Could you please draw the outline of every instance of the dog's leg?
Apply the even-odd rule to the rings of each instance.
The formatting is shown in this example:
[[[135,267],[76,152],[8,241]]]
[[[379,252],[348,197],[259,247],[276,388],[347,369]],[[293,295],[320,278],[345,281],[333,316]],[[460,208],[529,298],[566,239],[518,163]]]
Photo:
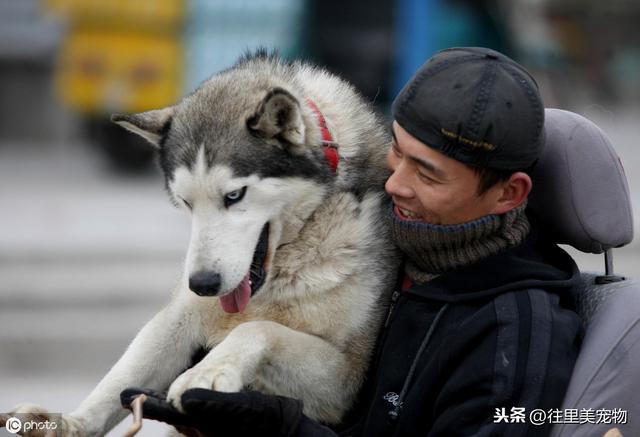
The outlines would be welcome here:
[[[100,435],[113,427],[129,413],[121,408],[119,394],[124,388],[134,386],[165,390],[176,376],[190,364],[191,355],[196,348],[195,327],[185,314],[175,308],[167,307],[150,321],[139,333],[123,355],[88,397],[71,415],[86,423],[90,429]]]
[[[146,387],[164,391],[176,376],[189,365],[198,340],[195,336],[198,329],[194,324],[198,323],[189,312],[179,309],[179,305],[172,305],[165,308],[146,324],[138,334],[123,355],[86,399],[69,415],[63,415],[63,436],[83,437],[102,436],[126,416],[129,412],[121,407],[119,394],[126,387]],[[42,413],[42,409],[32,404],[21,404],[15,408],[13,412],[20,413]]]
[[[239,325],[199,363],[176,379],[169,389],[168,400],[181,409],[180,397],[187,389],[199,387],[228,392],[238,391],[252,383],[270,393],[296,397],[304,400],[304,412],[312,418],[330,423],[338,422],[353,400],[357,392],[366,363],[357,363],[350,361],[347,355],[322,338],[301,332],[270,321],[252,321]]]

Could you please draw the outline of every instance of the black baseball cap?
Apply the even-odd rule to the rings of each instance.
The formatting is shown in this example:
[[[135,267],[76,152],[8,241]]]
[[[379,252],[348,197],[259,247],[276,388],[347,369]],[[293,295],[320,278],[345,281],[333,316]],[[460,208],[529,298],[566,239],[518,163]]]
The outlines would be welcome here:
[[[446,155],[466,164],[478,167],[502,170],[516,170],[529,168],[535,163],[541,151],[544,137],[544,107],[536,82],[526,69],[508,57],[491,49],[475,47],[461,47],[439,51],[422,65],[400,92],[392,104],[392,116],[408,133],[422,142]]]

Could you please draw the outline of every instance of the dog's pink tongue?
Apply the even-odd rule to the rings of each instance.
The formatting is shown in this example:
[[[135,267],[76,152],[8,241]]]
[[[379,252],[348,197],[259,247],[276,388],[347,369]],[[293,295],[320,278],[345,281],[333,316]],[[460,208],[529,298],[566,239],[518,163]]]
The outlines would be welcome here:
[[[239,285],[239,286],[230,293],[219,298],[220,305],[225,312],[232,313],[243,312],[247,305],[250,299],[251,291],[249,271]]]

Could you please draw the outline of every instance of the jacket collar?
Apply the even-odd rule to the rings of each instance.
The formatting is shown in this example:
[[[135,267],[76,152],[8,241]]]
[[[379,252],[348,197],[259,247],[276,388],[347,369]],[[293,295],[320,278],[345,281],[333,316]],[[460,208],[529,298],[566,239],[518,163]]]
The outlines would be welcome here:
[[[447,302],[469,301],[486,298],[514,290],[535,288],[554,289],[559,291],[576,287],[580,278],[579,271],[573,259],[563,250],[554,243],[546,238],[532,224],[532,231],[522,244],[486,258],[477,262],[443,274],[424,284],[415,284],[406,292],[414,297]]]

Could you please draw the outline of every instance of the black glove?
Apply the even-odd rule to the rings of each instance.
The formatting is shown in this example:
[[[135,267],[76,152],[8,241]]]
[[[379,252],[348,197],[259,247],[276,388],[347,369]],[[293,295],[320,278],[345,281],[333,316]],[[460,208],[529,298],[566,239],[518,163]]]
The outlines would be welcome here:
[[[297,436],[303,416],[306,422],[313,422],[302,414],[302,401],[281,396],[267,395],[253,391],[233,393],[226,393],[197,388],[185,391],[181,398],[184,414],[167,402],[164,394],[148,389],[129,388],[121,392],[121,403],[126,408],[131,409],[131,403],[139,394],[146,394],[148,398],[143,404],[143,417],[162,421],[174,426],[178,431],[189,436],[203,437],[214,436],[218,437],[233,436]]]

